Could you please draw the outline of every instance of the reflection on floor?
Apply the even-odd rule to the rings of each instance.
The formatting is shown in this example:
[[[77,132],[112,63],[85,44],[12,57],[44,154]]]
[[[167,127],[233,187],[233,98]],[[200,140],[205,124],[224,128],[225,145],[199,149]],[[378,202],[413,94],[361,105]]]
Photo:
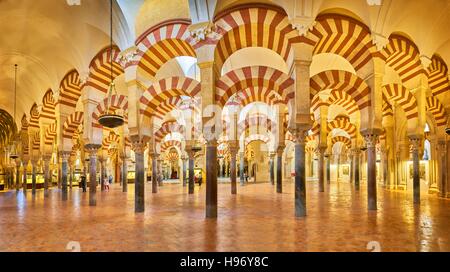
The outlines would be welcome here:
[[[0,251],[65,251],[68,241],[80,242],[81,251],[368,251],[367,244],[371,241],[379,242],[382,251],[450,251],[450,201],[425,194],[419,207],[412,205],[412,195],[401,192],[390,192],[379,189],[379,209],[375,212],[368,212],[366,208],[366,191],[363,186],[360,192],[355,192],[349,184],[339,183],[326,188],[326,193],[319,193],[315,183],[308,182],[307,191],[308,215],[306,219],[295,219],[293,205],[293,183],[284,184],[284,194],[277,194],[274,187],[268,183],[238,186],[238,195],[230,195],[230,184],[219,184],[219,216],[217,220],[205,220],[204,214],[205,187],[197,188],[194,195],[187,195],[187,189],[178,184],[161,186],[157,194],[151,194],[151,185],[147,184],[145,213],[134,214],[134,187],[130,184],[127,194],[121,192],[119,185],[114,185],[110,192],[98,192],[97,207],[88,207],[88,194],[73,188],[70,199],[65,203],[60,200],[60,191],[53,189],[48,199],[44,199],[42,190],[34,198],[29,190],[25,198],[21,191],[17,196],[15,191],[0,193]]]

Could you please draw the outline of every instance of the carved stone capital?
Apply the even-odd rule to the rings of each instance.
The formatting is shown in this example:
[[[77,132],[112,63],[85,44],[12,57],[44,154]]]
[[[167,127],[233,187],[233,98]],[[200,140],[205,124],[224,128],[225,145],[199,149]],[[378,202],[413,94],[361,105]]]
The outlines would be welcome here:
[[[88,152],[89,156],[92,157],[96,157],[97,155],[98,150],[101,148],[101,145],[97,144],[86,144],[84,147],[86,152]]]
[[[276,150],[276,151],[277,156],[282,156],[283,152],[284,152],[285,146],[283,145],[279,145]]]
[[[126,67],[133,63],[135,60],[135,58],[138,54],[136,45],[131,47],[126,49],[120,53],[118,57],[119,59],[119,63],[120,63],[122,67]]]
[[[199,43],[198,42],[206,40],[208,38],[215,39],[217,38],[216,27],[213,22],[207,21],[209,22],[203,22],[191,25],[187,28],[195,42]]]
[[[378,33],[374,33],[373,31],[372,36],[372,40],[374,45],[376,45],[378,51],[380,51],[384,49],[387,45],[389,43],[389,39],[383,35]]]
[[[418,152],[420,148],[422,141],[421,137],[419,136],[413,135],[408,137],[411,145],[411,151],[414,152]]]
[[[314,17],[296,17],[292,19],[291,20],[291,24],[293,29],[297,30],[299,36],[305,36],[309,30],[310,32],[316,24]]]
[[[60,151],[59,154],[59,156],[63,162],[67,162],[70,156],[71,152],[69,151]]]

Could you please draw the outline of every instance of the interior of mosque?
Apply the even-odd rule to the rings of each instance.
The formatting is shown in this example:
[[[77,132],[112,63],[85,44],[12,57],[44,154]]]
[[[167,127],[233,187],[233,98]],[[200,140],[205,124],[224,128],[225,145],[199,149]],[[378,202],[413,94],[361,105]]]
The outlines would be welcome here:
[[[284,182],[323,182],[367,183],[371,202],[374,186],[379,188],[450,197],[450,137],[446,135],[450,114],[450,87],[448,65],[450,61],[450,5],[449,1],[365,0],[258,0],[113,0],[113,46],[110,46],[110,1],[86,1],[42,0],[38,1],[8,0],[0,2],[0,31],[9,34],[0,40],[0,190],[48,190],[78,186],[81,176],[86,176],[90,186],[103,176],[110,176],[126,190],[127,183],[139,185],[146,180],[187,185],[192,171],[194,182],[203,181],[212,191],[207,194],[207,217],[214,217],[214,196],[218,182],[244,183],[261,182],[280,184]],[[124,117],[124,125],[114,128],[103,127],[98,120],[110,110]],[[216,140],[204,134],[212,119],[208,106],[217,107],[215,126]],[[108,99],[111,77],[117,92]],[[15,81],[14,64],[18,65]],[[15,82],[18,93],[13,97]],[[10,158],[16,151],[18,158]]]

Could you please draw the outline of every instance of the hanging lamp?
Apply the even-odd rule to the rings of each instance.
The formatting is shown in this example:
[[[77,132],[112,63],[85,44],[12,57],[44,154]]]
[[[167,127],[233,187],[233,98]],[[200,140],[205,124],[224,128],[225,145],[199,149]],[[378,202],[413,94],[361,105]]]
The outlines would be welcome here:
[[[15,130],[13,134],[13,139],[10,150],[10,155],[8,156],[12,159],[16,159],[20,156],[18,156],[17,144],[18,138],[17,140],[18,135],[16,129],[13,124],[13,129]],[[17,64],[15,64],[14,67],[14,111],[13,122],[15,125],[16,109],[16,95],[17,83],[16,85],[17,79]]]
[[[122,114],[118,114],[111,106],[113,92],[116,96],[117,93],[113,79],[113,27],[112,29],[113,23],[113,5],[112,0],[110,0],[110,84],[108,90],[108,94],[106,107],[106,111],[100,115],[98,120],[101,125],[110,128],[115,128],[124,125],[124,117]]]

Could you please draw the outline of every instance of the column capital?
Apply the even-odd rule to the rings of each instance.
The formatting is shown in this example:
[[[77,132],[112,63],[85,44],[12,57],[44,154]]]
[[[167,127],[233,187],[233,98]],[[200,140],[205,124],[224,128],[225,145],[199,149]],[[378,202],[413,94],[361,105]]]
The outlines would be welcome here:
[[[70,153],[72,152],[68,151],[61,151],[58,153],[63,162],[65,162],[63,161],[67,162],[70,156]]]
[[[361,134],[363,135],[367,148],[371,148],[376,146],[378,138],[378,136],[382,133],[382,129],[376,128],[371,128],[373,129],[369,129],[361,130]]]
[[[413,152],[415,152],[419,151],[421,143],[422,143],[422,138],[418,135],[412,135],[408,136],[412,149]]]
[[[86,144],[84,147],[87,152],[88,152],[90,156],[97,156],[97,154],[98,150],[102,147],[101,146],[100,144]]]
[[[284,151],[285,147],[284,145],[280,145],[276,148],[276,152],[277,156],[282,156],[282,155]]]
[[[294,138],[296,142],[296,144],[305,144],[305,142],[310,126],[308,125],[296,125],[298,126],[294,128],[290,128],[289,131],[292,135]]]

